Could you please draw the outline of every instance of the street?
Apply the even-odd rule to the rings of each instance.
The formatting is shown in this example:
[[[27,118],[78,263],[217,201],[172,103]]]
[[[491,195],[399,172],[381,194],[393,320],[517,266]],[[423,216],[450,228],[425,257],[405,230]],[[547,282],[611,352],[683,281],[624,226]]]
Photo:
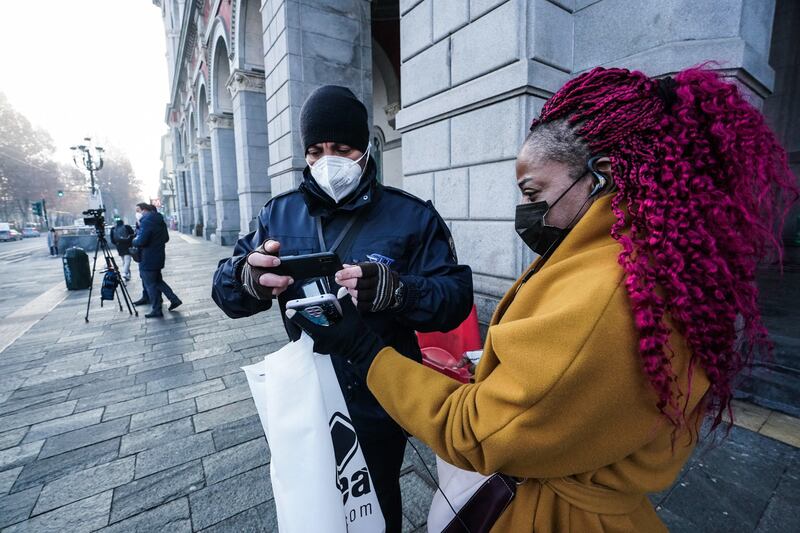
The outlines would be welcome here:
[[[89,324],[83,321],[88,291],[65,291],[60,259],[49,258],[45,238],[0,244],[0,314],[3,336],[0,348],[0,526],[2,532],[155,531],[276,531],[276,518],[268,467],[270,455],[241,366],[255,363],[287,342],[280,318],[274,311],[234,321],[226,317],[210,298],[212,274],[219,259],[230,254],[231,249],[171,231],[164,277],[185,304],[162,319],[137,318],[119,311],[115,300],[100,307],[97,274]],[[800,502],[800,426],[797,419],[740,402],[737,406],[738,424],[727,439],[715,443],[703,441],[671,489],[650,497],[671,531],[779,532],[800,530],[800,518],[796,510]],[[423,531],[434,484],[409,446],[401,480],[404,502],[404,531]],[[142,294],[136,268],[129,290],[134,300]],[[431,452],[417,442],[429,468],[436,472]]]
[[[18,308],[21,302],[30,301],[43,292],[42,287],[48,288],[58,282],[63,282],[63,276],[60,269],[61,263],[60,258],[50,257],[46,234],[36,238],[30,238],[20,241],[4,242],[0,243],[0,277],[4,289],[0,294],[0,319],[4,319]]]

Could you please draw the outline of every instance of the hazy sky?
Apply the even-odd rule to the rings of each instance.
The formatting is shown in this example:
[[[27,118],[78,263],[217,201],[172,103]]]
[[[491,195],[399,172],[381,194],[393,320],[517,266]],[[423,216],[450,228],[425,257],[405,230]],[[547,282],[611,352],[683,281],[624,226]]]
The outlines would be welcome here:
[[[121,150],[129,157],[147,195],[154,196],[157,190],[160,164],[160,136],[166,132],[164,113],[169,94],[165,53],[165,39],[160,9],[149,0],[0,0],[2,23],[0,27],[0,91],[4,92],[12,105],[35,125],[49,131],[57,146],[56,158],[71,161],[69,146],[77,144],[87,135]]]

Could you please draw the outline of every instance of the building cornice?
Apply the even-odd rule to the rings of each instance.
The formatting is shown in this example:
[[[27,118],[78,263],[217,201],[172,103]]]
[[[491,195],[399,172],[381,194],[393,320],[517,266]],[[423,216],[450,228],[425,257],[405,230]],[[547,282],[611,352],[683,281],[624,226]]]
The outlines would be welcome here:
[[[178,52],[175,57],[174,74],[172,82],[170,103],[168,112],[179,110],[179,90],[183,81],[186,69],[182,68],[187,59],[186,55],[192,51],[197,37],[197,27],[195,23],[195,16],[198,11],[204,5],[204,0],[189,0],[185,6],[181,28],[181,34],[178,48]],[[169,122],[169,116],[166,121]]]

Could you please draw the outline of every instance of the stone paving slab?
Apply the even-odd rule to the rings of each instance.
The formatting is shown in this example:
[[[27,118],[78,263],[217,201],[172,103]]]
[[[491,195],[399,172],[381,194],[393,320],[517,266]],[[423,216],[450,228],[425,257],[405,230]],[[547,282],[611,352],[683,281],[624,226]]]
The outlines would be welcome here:
[[[209,298],[210,280],[217,261],[231,251],[205,242],[190,244],[182,239],[170,239],[165,277],[185,304],[159,321],[130,317],[111,306],[101,308],[93,301],[89,324],[83,322],[87,292],[73,292],[0,354],[0,531],[111,531],[206,531],[211,532],[276,531],[275,509],[269,477],[269,451],[241,367],[256,362],[286,343],[280,318],[273,312],[237,320],[228,319]],[[789,435],[778,434],[792,425],[775,413],[748,407],[740,422],[751,430],[735,427],[727,441],[699,448],[672,488],[651,498],[672,531],[747,531],[770,532],[796,530],[800,500],[800,459]],[[408,446],[402,469],[404,532],[424,531],[427,509],[436,484],[426,471],[435,472],[435,457],[429,449],[415,440],[421,458]],[[195,272],[188,276],[180,265],[191,264]],[[137,297],[141,286],[135,281],[129,289]]]

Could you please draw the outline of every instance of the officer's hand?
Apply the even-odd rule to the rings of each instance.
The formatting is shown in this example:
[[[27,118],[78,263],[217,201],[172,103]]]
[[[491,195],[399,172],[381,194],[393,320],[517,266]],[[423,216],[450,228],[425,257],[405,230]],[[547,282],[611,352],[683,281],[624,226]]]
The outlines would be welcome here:
[[[399,276],[387,266],[381,263],[363,262],[356,265],[344,265],[343,269],[336,273],[335,280],[341,286],[346,288],[358,310],[363,311],[379,312],[391,307],[395,304],[395,292],[399,284]]]
[[[342,318],[337,322],[328,326],[315,324],[293,309],[286,310],[286,317],[309,335],[314,341],[314,352],[322,354],[329,354],[334,357],[345,358],[364,379],[377,353],[386,346],[381,338],[370,329],[363,320],[359,312],[353,304],[345,289],[341,288],[338,295],[340,305],[342,309]]]
[[[280,250],[280,242],[273,240],[268,240],[248,255],[241,272],[241,281],[247,293],[258,299],[267,300],[280,294],[288,288],[294,281],[291,277],[276,275],[270,270],[280,264],[279,254]]]

